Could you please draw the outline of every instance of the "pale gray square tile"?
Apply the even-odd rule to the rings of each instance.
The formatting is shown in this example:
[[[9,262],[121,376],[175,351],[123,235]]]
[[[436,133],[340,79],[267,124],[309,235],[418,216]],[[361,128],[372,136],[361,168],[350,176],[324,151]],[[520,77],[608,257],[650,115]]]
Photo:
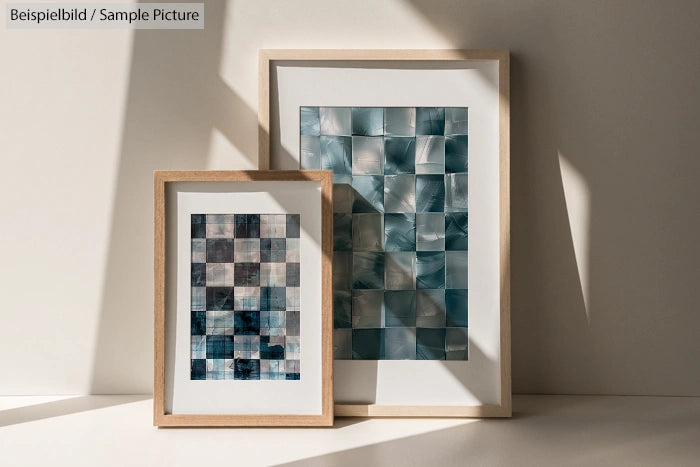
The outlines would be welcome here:
[[[415,168],[416,174],[444,174],[445,166],[445,140],[444,136],[436,136],[432,135],[426,136],[416,136],[416,145]]]
[[[206,214],[206,222],[209,224],[234,224],[234,214]]]
[[[224,263],[207,263],[206,268],[206,285],[211,287],[212,286],[225,286],[225,270]]]
[[[191,263],[206,263],[206,239],[192,239],[192,254]]]
[[[445,294],[443,289],[418,289],[416,292],[416,326],[420,328],[444,328],[446,324],[446,313]]]
[[[445,219],[443,213],[416,213],[416,247],[417,251],[444,251],[445,247]]]
[[[300,238],[286,238],[286,262],[291,263],[296,263],[300,262]]]
[[[416,211],[415,194],[415,177],[411,174],[402,174],[400,175],[391,175],[385,176],[384,185],[384,208],[386,213],[413,213]]]
[[[236,238],[234,241],[234,261],[237,263],[247,262],[256,263],[260,262],[260,238]]]
[[[384,114],[385,120],[385,135],[390,136],[415,136],[416,114],[416,109],[413,107],[387,107]]]
[[[350,360],[352,357],[352,328],[346,328],[344,329],[334,329],[333,334],[333,348],[334,359],[341,360]]]
[[[382,251],[383,247],[384,233],[384,216],[379,213],[363,213],[359,214],[352,214],[352,233],[353,249],[356,251]]]
[[[286,287],[286,263],[260,263],[260,286],[265,287]]]
[[[321,160],[320,137],[318,136],[301,135],[301,145],[300,149],[301,159],[301,169],[312,170],[321,170]]]
[[[352,135],[351,118],[351,108],[347,107],[322,107],[319,109],[320,117],[321,135],[331,135],[348,136]]]
[[[212,224],[208,223],[206,226],[206,234],[207,238],[233,238],[234,234],[234,224],[222,223]]]
[[[351,213],[354,199],[354,190],[350,184],[333,184],[333,213]]]
[[[383,304],[384,300],[383,298],[384,294],[382,290],[352,290],[352,328],[378,328],[382,327]]]
[[[218,263],[224,265],[224,286],[228,286],[230,287],[234,286],[234,269],[235,263]]]
[[[383,137],[352,136],[352,173],[355,175],[384,175],[384,142]]]
[[[447,107],[445,110],[445,135],[468,135],[468,108],[463,108]]]
[[[446,338],[445,342],[446,358],[448,360],[468,360],[468,328],[446,328]]]
[[[385,290],[410,290],[415,289],[416,263],[416,252],[387,252],[385,256]]]
[[[451,173],[449,174],[445,174],[445,212],[466,212],[468,209],[468,173]]]
[[[191,311],[206,311],[206,287],[191,287]]]

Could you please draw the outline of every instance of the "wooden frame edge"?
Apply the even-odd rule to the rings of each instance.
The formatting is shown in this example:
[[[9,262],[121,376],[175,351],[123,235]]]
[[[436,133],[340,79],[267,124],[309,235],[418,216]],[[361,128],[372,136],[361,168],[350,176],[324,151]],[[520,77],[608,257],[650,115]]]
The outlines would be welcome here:
[[[332,308],[332,175],[330,171],[310,170],[270,171],[154,171],[154,376],[153,425],[159,427],[198,427],[213,426],[226,427],[283,426],[317,427],[332,426],[334,419],[333,385],[332,330]],[[166,302],[165,295],[166,211],[165,198],[166,184],[170,182],[228,182],[232,181],[250,182],[255,181],[315,181],[321,183],[321,226],[322,258],[321,262],[322,316],[322,363],[321,413],[312,415],[286,414],[255,414],[247,415],[225,414],[166,414],[165,409],[165,318]]]
[[[365,404],[335,404],[335,416],[372,417],[512,417],[511,340],[510,309],[511,305],[510,238],[510,52],[505,49],[259,49],[259,102],[258,121],[259,125],[258,162],[261,169],[270,170],[270,66],[272,61],[294,60],[307,61],[320,60],[335,61],[441,61],[497,60],[499,70],[498,86],[499,96],[499,211],[500,311],[500,389],[501,395],[500,405],[468,406],[404,406]]]

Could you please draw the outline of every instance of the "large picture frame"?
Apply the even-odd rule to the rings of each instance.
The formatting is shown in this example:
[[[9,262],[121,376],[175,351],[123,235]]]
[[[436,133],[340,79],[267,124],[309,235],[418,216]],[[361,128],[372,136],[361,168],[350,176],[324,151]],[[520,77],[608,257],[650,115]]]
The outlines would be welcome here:
[[[154,425],[161,427],[176,426],[329,426],[333,424],[331,291],[332,263],[331,173],[326,171],[156,171],[154,175],[155,203]]]
[[[388,138],[388,109],[398,108],[398,113],[415,116],[432,109],[445,120],[445,113],[469,114],[469,152],[468,357],[467,361],[396,361],[378,360],[357,360],[353,341],[351,360],[335,360],[335,415],[341,416],[419,417],[424,416],[455,417],[507,417],[511,415],[510,336],[509,52],[502,50],[259,50],[259,169],[289,169],[300,168],[303,150],[311,161],[323,158],[323,142],[320,150],[314,135],[318,133],[320,111],[321,139],[337,138],[347,142],[331,150],[341,154],[340,170],[334,161],[314,162],[332,170],[344,180],[343,163],[354,192],[355,165],[364,155],[355,156],[356,134]],[[376,110],[385,116],[386,133],[370,133],[362,121],[355,129],[355,110],[360,114]],[[336,133],[323,130],[324,110],[326,115],[337,115],[330,125]],[[346,330],[336,330],[336,355]],[[382,327],[389,317],[386,299],[381,312]],[[311,146],[303,148],[304,138],[310,138]],[[352,128],[339,130],[352,119]],[[364,330],[356,330],[353,323],[352,338]],[[416,125],[409,135],[419,135]],[[366,318],[357,316],[358,323]]]

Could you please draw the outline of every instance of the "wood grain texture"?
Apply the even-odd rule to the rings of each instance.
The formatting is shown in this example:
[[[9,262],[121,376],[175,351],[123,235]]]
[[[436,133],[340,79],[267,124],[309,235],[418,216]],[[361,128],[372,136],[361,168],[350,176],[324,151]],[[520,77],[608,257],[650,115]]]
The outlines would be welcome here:
[[[336,416],[381,417],[510,417],[512,413],[510,313],[511,304],[510,269],[510,66],[509,50],[467,50],[453,49],[437,50],[367,49],[347,50],[319,49],[268,49],[259,51],[259,168],[270,169],[270,72],[273,61],[421,61],[444,62],[479,60],[497,61],[499,69],[499,260],[500,311],[500,404],[477,406],[419,406],[362,404],[335,404]]]
[[[332,303],[332,172],[305,170],[296,171],[155,171],[154,176],[154,316],[154,387],[153,422],[155,426],[164,427],[210,426],[333,426],[333,416]],[[321,315],[322,325],[321,343],[322,347],[322,409],[320,415],[273,415],[265,414],[247,415],[225,414],[167,414],[165,404],[165,370],[166,270],[165,258],[167,234],[165,230],[166,196],[166,184],[172,182],[252,182],[256,181],[303,182],[321,182],[321,225],[322,273],[321,277],[322,299]]]

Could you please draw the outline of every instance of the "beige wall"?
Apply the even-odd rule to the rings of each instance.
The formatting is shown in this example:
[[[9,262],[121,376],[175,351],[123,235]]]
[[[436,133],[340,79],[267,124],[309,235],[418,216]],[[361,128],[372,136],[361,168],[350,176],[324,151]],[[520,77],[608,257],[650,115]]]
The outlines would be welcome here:
[[[397,1],[252,1],[206,2],[206,31],[0,31],[0,152],[4,170],[0,172],[0,259],[0,313],[3,335],[0,341],[0,394],[147,392],[151,391],[152,287],[152,173],[153,169],[254,168],[256,163],[257,53],[258,48],[507,48],[512,51],[513,379],[515,392],[700,395],[700,357],[699,218],[700,130],[700,54],[700,3],[693,1]]]

